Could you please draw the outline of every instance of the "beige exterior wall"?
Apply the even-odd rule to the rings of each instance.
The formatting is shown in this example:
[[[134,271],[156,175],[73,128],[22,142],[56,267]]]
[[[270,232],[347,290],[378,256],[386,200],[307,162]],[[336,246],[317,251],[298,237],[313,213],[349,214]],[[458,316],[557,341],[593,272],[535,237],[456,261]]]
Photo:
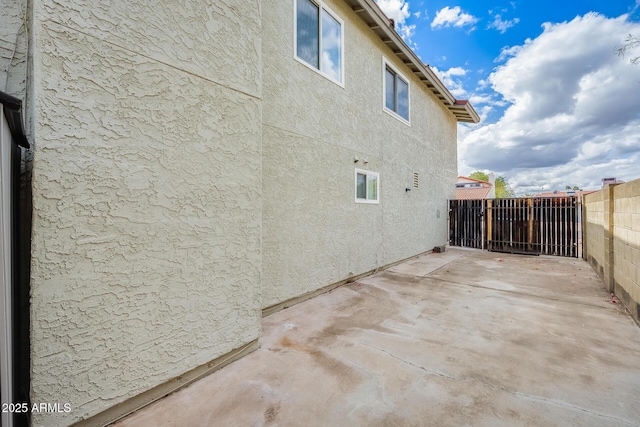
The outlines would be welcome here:
[[[586,228],[585,243],[585,257],[601,275],[611,292],[615,292],[636,319],[640,321],[640,179],[627,183],[608,187],[596,193],[585,195],[585,222]]]
[[[431,249],[436,245],[446,244],[447,199],[453,198],[456,175],[456,120],[343,1],[326,1],[326,5],[344,21],[344,87],[338,85],[294,59],[294,0],[267,0],[263,2],[264,58],[263,167],[264,220],[263,225],[263,307],[268,307],[328,285]],[[383,111],[383,56],[410,81],[410,127]],[[356,167],[380,173],[380,204],[359,204],[354,201]],[[420,188],[406,192],[404,188],[412,186],[413,172],[419,172]]]
[[[17,12],[1,19],[19,39],[26,12],[31,51],[0,58],[26,77],[26,58],[30,60],[29,78],[10,80],[27,101],[28,129],[34,145],[31,334],[31,401],[70,403],[71,413],[32,414],[34,426],[62,426],[105,415],[188,372],[212,365],[211,361],[253,342],[259,335],[262,309],[447,243],[447,200],[453,198],[456,175],[456,119],[342,0],[326,2],[344,23],[345,85],[339,86],[293,59],[293,0],[205,1],[163,3],[37,0],[13,5]],[[383,57],[410,80],[411,126],[383,112]],[[380,204],[360,204],[355,202],[355,168],[380,173]],[[419,174],[420,188],[412,188],[414,171]]]
[[[0,6],[0,91],[7,93],[22,100],[25,98],[26,90],[28,34],[27,30],[29,25],[28,10],[28,4],[26,1],[14,0],[3,0]]]
[[[614,265],[613,274],[616,290],[621,289],[625,292],[618,291],[617,293],[623,301],[631,310],[635,308],[634,317],[640,321],[640,179],[613,187],[614,194],[613,221],[614,250],[613,248]]]
[[[261,156],[261,1],[132,2],[128,1],[43,1],[34,1],[34,56],[35,158],[33,183],[34,213],[32,253],[32,401],[71,403],[71,413],[33,414],[35,426],[62,426],[91,416],[253,341],[260,333],[261,211],[262,207]]]
[[[608,238],[605,232],[605,203],[608,198],[608,192],[604,190],[584,196],[583,201],[583,210],[584,214],[583,219],[584,228],[583,243],[583,255],[585,259],[589,261],[599,275],[604,276],[605,257],[608,252]],[[608,218],[609,214],[607,205],[606,213]]]

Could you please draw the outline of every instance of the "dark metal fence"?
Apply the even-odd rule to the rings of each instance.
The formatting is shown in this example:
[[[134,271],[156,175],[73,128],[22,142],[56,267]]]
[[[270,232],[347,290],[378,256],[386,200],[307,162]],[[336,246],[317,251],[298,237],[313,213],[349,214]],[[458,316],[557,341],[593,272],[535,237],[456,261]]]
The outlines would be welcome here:
[[[450,233],[449,244],[453,246],[487,249],[492,251],[529,254],[539,254],[578,257],[580,250],[580,203],[576,197],[555,197],[553,198],[523,198],[468,200],[450,200],[449,209],[449,227]]]
[[[450,200],[449,214],[450,216],[450,232],[449,245],[456,246],[467,247],[481,249],[484,247],[484,234],[483,225],[484,205],[483,200]]]

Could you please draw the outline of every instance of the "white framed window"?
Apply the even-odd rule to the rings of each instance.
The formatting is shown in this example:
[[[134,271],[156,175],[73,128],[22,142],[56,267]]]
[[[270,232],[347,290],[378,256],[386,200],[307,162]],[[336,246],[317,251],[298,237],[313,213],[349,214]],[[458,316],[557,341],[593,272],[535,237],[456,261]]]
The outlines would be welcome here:
[[[342,86],[344,79],[343,57],[344,53],[343,21],[320,0],[294,0],[294,20],[295,24],[294,37],[294,54],[296,59],[331,80]]]
[[[359,169],[355,169],[355,203],[368,203],[379,204],[379,188],[380,184],[379,173]]]
[[[410,123],[410,113],[409,109],[410,101],[410,87],[409,80],[396,69],[383,57],[383,106],[384,110],[393,116],[408,124]]]

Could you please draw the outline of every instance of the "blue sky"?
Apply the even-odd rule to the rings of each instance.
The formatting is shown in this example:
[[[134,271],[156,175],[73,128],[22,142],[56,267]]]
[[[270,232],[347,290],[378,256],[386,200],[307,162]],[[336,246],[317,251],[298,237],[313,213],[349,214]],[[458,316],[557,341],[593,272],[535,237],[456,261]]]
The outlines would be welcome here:
[[[518,0],[473,1],[421,0],[377,0],[382,10],[397,23],[397,30],[423,61],[433,67],[457,99],[469,99],[483,119],[479,125],[460,124],[458,130],[458,171],[462,176],[479,169],[506,176],[518,195],[556,189],[577,185],[585,189],[598,189],[603,177],[615,177],[627,181],[640,178],[640,66],[631,65],[628,58],[619,58],[614,51],[630,33],[640,36],[640,0],[582,0],[578,1]]]

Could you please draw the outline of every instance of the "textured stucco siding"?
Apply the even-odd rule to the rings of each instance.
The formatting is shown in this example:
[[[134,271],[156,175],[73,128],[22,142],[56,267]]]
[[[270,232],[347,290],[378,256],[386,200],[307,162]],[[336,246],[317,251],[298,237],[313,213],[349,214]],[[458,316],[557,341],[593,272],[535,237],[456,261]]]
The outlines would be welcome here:
[[[0,90],[24,101],[26,91],[28,31],[28,5],[26,1],[20,0],[3,0],[0,4]]]
[[[263,226],[263,307],[267,307],[344,279],[428,250],[437,245],[446,243],[447,199],[453,197],[456,174],[456,120],[352,11],[341,1],[325,2],[344,22],[345,50],[344,56],[345,78],[343,88],[295,60],[293,50],[293,1],[266,0],[263,5],[264,57],[263,170],[264,221]],[[411,127],[383,111],[383,56],[411,81]],[[354,168],[380,172],[380,204],[358,204],[354,202]],[[405,187],[411,187],[413,172],[419,172],[420,188],[406,192]]]
[[[73,410],[67,414],[34,414],[35,426],[62,426],[93,415],[254,340],[260,333],[260,296],[262,196],[260,2],[206,1],[148,3],[121,1],[35,2],[34,69],[35,114],[34,215],[32,254],[32,402],[69,402]]]

